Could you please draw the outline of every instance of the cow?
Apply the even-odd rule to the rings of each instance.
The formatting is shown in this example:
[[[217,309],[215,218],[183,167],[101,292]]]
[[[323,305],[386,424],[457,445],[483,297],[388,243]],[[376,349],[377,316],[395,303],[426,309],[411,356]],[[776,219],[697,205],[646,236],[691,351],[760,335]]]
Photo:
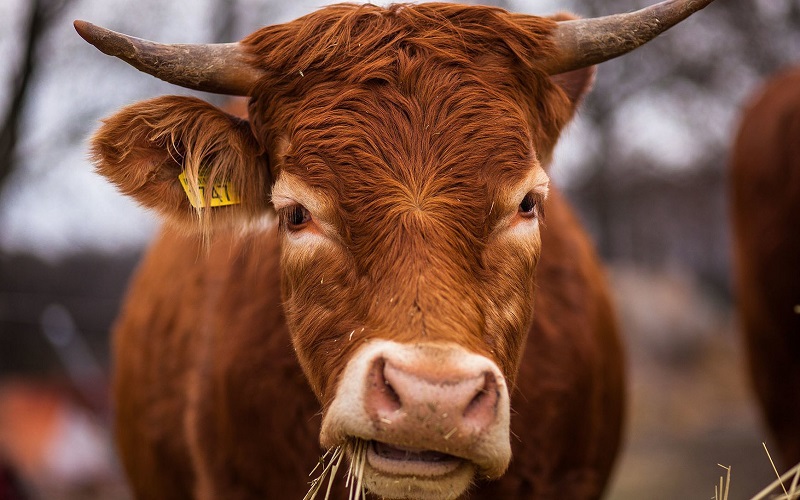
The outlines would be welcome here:
[[[731,210],[733,226],[737,306],[748,361],[750,377],[766,421],[786,466],[800,463],[800,326],[800,68],[795,68],[774,78],[753,96],[743,115],[734,145],[731,162]]]
[[[579,21],[565,14],[549,18],[510,13],[499,8],[445,4],[330,6],[288,23],[262,28],[235,44],[166,45],[130,37],[77,20],[74,26],[87,41],[141,70],[185,88],[249,97],[246,121],[193,97],[165,96],[134,104],[105,120],[90,142],[97,171],[142,205],[159,213],[165,225],[138,270],[115,328],[113,353],[117,443],[136,498],[299,498],[321,486],[307,475],[318,460],[333,496],[369,494],[388,499],[523,498],[598,498],[606,485],[620,443],[624,413],[624,358],[601,266],[588,238],[560,193],[549,184],[548,170],[556,140],[593,81],[596,64],[631,51],[705,6],[712,0],[670,0],[632,13]],[[350,460],[351,472],[335,474],[344,455]]]

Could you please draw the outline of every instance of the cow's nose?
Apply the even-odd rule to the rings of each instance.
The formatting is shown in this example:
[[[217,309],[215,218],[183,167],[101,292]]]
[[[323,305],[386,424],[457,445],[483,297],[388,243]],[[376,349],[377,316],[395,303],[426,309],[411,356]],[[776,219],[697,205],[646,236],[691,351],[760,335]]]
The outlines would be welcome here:
[[[496,479],[506,471],[511,455],[509,434],[510,413],[508,389],[502,373],[492,360],[456,345],[424,343],[410,345],[387,341],[368,342],[353,356],[340,379],[336,395],[323,419],[321,442],[328,447],[357,438],[371,443],[367,455],[367,466],[388,478],[412,474],[427,476],[452,472],[452,467],[469,469],[473,467],[483,476]]]
[[[435,365],[409,366],[393,363],[384,356],[374,361],[369,371],[364,401],[367,412],[373,419],[388,423],[409,418],[445,429],[444,435],[457,433],[463,436],[477,434],[493,424],[497,417],[497,406],[499,399],[499,388],[495,375],[491,371],[476,369],[471,371],[445,370]]]

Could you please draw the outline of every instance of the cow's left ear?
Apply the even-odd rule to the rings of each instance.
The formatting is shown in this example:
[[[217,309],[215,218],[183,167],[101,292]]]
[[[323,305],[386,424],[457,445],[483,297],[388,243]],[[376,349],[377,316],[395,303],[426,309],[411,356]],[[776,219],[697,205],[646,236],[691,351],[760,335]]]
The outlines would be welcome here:
[[[552,81],[564,91],[572,104],[574,112],[585,96],[591,89],[594,83],[596,72],[596,66],[591,66],[555,75],[550,77]],[[565,12],[561,12],[549,17],[555,21],[565,21],[577,19],[577,16]]]
[[[550,77],[553,82],[562,89],[570,100],[573,106],[573,110],[577,108],[586,94],[590,91],[594,83],[596,72],[596,65],[556,75]]]
[[[165,96],[127,106],[106,120],[91,140],[92,156],[98,170],[124,193],[146,207],[153,209],[166,220],[183,229],[209,229],[221,221],[250,217],[271,210],[269,200],[271,182],[267,157],[251,131],[248,122],[228,114],[200,99],[180,96]]]

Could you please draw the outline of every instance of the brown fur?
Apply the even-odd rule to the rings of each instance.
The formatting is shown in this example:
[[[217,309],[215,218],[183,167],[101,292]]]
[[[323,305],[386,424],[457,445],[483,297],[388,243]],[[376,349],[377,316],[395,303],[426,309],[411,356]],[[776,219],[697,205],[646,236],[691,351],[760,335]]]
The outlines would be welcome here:
[[[800,312],[796,309],[800,303],[800,70],[796,69],[774,78],[757,95],[746,110],[735,144],[732,163],[732,211],[734,226],[738,305],[749,359],[750,373],[768,425],[788,467],[800,462],[800,325]]]
[[[215,226],[207,252],[194,236],[166,228],[146,258],[133,285],[115,334],[117,436],[126,468],[139,498],[301,498],[318,455],[319,409],[328,407],[349,356],[368,339],[453,341],[494,361],[512,386],[513,463],[500,481],[478,484],[469,498],[596,498],[604,488],[619,444],[623,401],[623,360],[602,274],[590,243],[556,190],[546,203],[547,225],[541,236],[543,250],[521,246],[498,234],[506,214],[517,212],[504,197],[538,163],[547,165],[558,136],[593,77],[591,68],[552,80],[536,68],[537,55],[551,50],[552,20],[510,14],[495,8],[433,4],[392,8],[332,6],[288,24],[264,28],[242,41],[265,74],[249,104],[251,137],[236,119],[196,101],[172,96],[131,106],[109,119],[93,139],[98,169],[126,192],[178,224],[190,225],[189,210],[175,177],[186,164],[232,180],[246,199],[245,206],[224,208],[226,221],[252,220],[273,211],[264,196],[281,173],[293,174],[333,207],[326,221],[337,235],[308,255],[289,251],[285,227],[244,231],[214,222],[216,211],[202,211],[206,227]]]

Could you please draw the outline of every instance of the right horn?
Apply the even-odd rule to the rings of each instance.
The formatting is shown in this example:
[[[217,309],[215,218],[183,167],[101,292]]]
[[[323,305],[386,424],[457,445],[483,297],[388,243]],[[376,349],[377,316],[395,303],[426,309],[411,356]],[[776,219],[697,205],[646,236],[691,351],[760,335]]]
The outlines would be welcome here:
[[[714,0],[668,0],[634,12],[595,18],[561,21],[553,34],[557,49],[551,57],[537,63],[541,67],[550,75],[558,74],[601,63],[624,54],[637,48],[711,3]]]

